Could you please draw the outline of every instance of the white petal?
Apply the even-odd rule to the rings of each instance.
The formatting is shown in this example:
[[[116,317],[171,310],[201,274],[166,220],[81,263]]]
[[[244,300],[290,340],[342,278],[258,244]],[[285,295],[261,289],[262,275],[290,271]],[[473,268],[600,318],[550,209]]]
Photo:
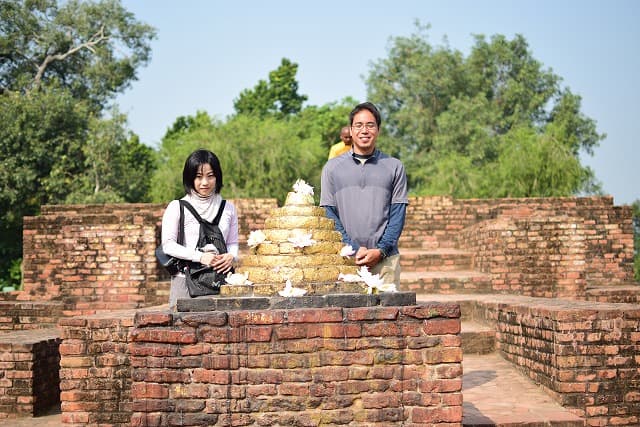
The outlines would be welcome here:
[[[347,245],[343,247],[340,252],[340,256],[347,257],[351,256],[355,254],[355,251],[351,245]]]

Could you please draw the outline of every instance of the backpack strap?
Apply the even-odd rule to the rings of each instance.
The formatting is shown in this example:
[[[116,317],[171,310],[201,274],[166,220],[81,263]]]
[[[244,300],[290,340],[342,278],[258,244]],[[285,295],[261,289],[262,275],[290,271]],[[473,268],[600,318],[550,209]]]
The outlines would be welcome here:
[[[206,222],[197,212],[193,206],[185,200],[181,199],[179,200],[181,207],[183,213],[184,207],[185,207],[189,210],[194,217],[201,223]],[[222,199],[219,209],[215,217],[211,223],[215,225],[218,225],[223,211],[226,204],[226,200]],[[182,221],[182,228],[184,228],[184,221],[181,217]]]
[[[217,226],[218,225],[222,215],[224,209],[226,204],[226,200],[224,199],[222,199],[219,209],[215,217],[212,222],[213,224]]]
[[[177,242],[180,245],[184,245],[184,206],[181,202],[180,205],[179,227],[178,233]]]

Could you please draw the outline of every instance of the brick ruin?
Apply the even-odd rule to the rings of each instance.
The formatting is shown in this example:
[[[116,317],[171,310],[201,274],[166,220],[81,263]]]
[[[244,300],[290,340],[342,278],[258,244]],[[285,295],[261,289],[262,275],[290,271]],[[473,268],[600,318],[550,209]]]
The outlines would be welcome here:
[[[24,218],[24,291],[0,294],[0,419],[36,414],[59,401],[64,425],[273,425],[294,418],[301,424],[388,425],[402,421],[408,425],[462,425],[460,310],[466,310],[495,328],[499,353],[551,393],[558,402],[586,419],[587,425],[640,424],[640,309],[638,284],[633,281],[633,234],[630,206],[614,206],[611,197],[474,200],[457,200],[447,197],[411,198],[400,246],[403,260],[402,290],[422,294],[456,294],[463,303],[376,304],[328,307],[224,310],[171,313],[166,310],[169,281],[154,259],[164,204],[43,206],[40,216]],[[456,265],[459,250],[471,252],[472,278],[457,285],[425,275],[413,252],[424,248],[441,251],[440,268]],[[240,216],[241,245],[251,230],[260,229],[276,199],[234,200]],[[43,392],[42,377],[51,388]]]

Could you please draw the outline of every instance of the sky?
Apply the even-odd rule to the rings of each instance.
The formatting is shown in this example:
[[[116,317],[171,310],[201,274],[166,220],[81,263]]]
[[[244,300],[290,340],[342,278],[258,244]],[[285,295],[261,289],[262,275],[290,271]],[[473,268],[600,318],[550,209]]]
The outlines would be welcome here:
[[[304,106],[338,102],[349,95],[358,101],[367,101],[365,79],[374,63],[386,58],[392,38],[407,37],[416,32],[416,21],[429,26],[428,40],[433,46],[447,45],[467,56],[478,33],[490,37],[499,33],[511,40],[517,33],[524,36],[535,59],[562,79],[561,86],[582,97],[582,113],[596,122],[598,132],[607,135],[591,156],[582,154],[581,161],[592,168],[605,193],[614,197],[614,205],[629,204],[640,198],[640,151],[637,141],[640,132],[640,0],[376,0],[357,2],[328,0],[309,2],[298,0],[232,0],[122,0],[122,4],[139,20],[156,28],[158,38],[152,42],[152,60],[138,71],[138,80],[115,100],[129,118],[129,126],[146,144],[156,147],[167,130],[179,116],[195,115],[198,110],[224,121],[233,111],[233,102],[244,89],[252,89],[286,58],[298,65],[299,93],[309,97]]]

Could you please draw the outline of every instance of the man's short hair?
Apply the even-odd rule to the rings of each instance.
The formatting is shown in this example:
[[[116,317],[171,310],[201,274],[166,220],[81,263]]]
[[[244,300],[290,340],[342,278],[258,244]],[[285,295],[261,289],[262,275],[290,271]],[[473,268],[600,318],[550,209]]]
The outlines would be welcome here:
[[[367,101],[359,104],[351,111],[349,115],[349,119],[350,125],[352,125],[354,116],[359,112],[363,110],[368,110],[374,117],[376,121],[377,127],[379,128],[381,124],[381,116],[379,111],[376,106],[372,103]]]

